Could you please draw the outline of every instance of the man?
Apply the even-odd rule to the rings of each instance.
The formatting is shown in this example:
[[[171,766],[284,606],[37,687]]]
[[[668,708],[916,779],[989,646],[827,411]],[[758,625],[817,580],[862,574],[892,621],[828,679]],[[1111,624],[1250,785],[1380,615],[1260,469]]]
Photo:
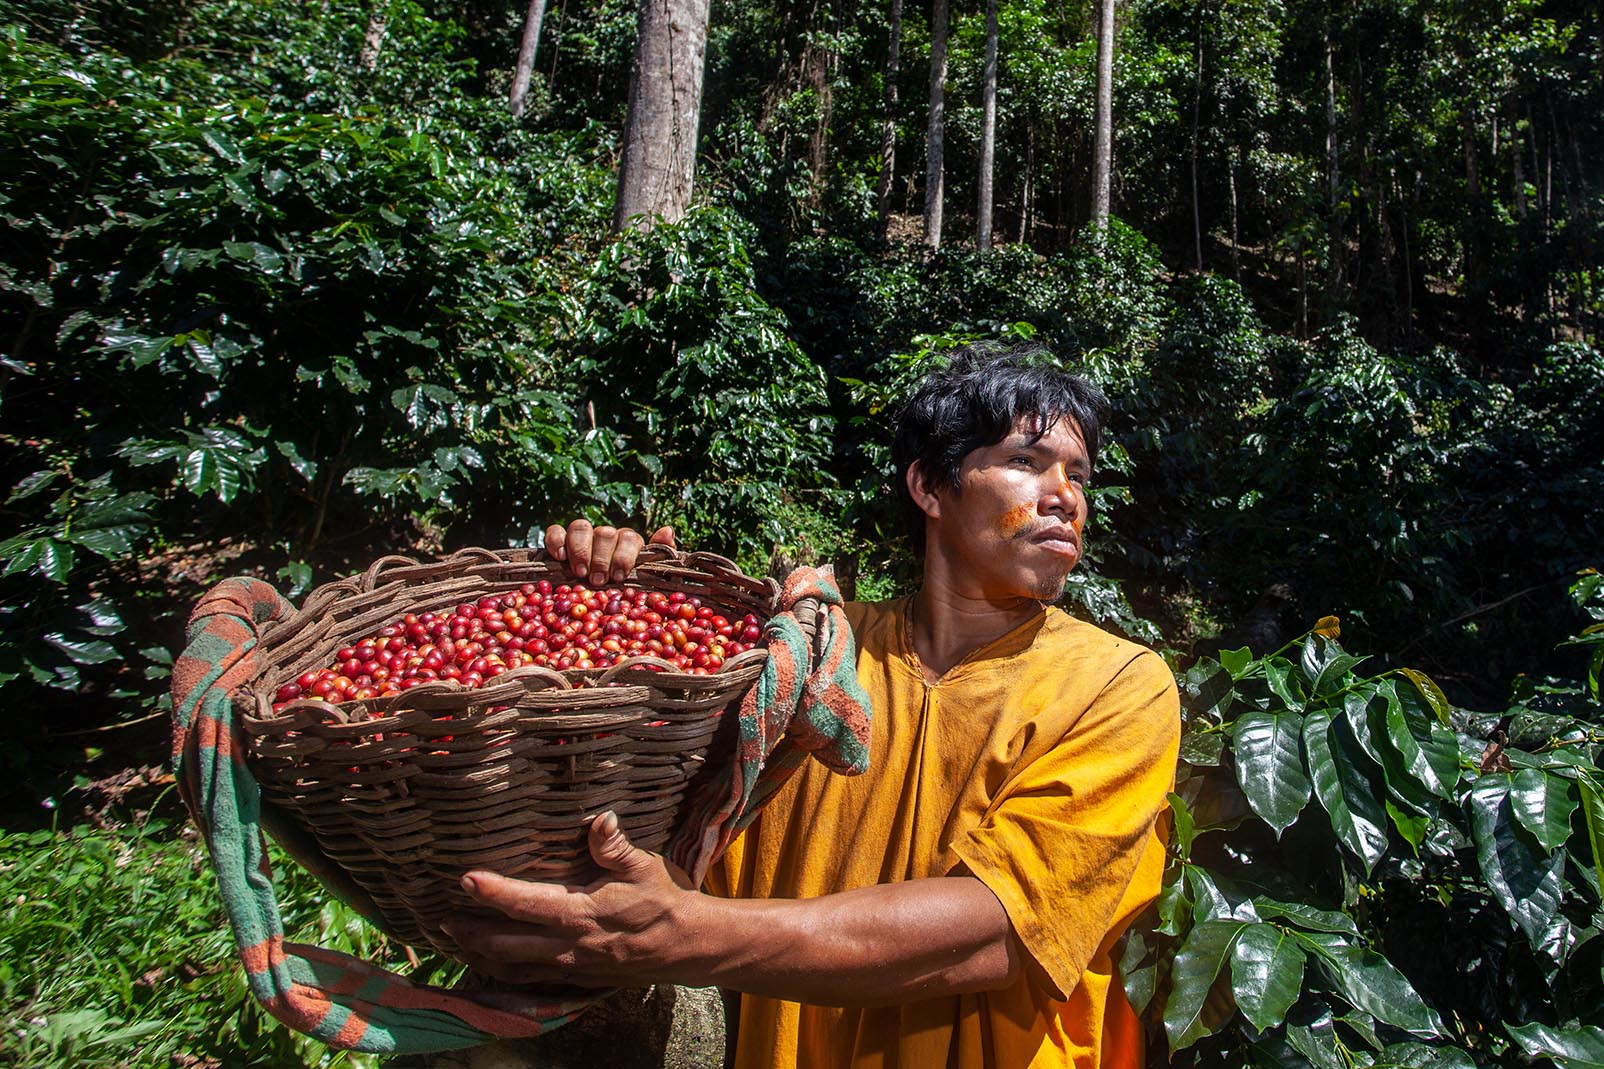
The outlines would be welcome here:
[[[910,598],[847,607],[859,651],[859,678],[875,705],[870,772],[841,778],[808,761],[715,867],[702,894],[658,857],[630,847],[609,813],[593,823],[589,845],[611,877],[577,890],[470,873],[471,893],[509,919],[454,921],[453,931],[475,967],[507,979],[635,986],[658,981],[743,991],[737,1064],[741,1066],[1136,1066],[1142,1063],[1141,1029],[1121,990],[1112,955],[1118,935],[1158,892],[1166,842],[1160,815],[1174,772],[1180,725],[1173,677],[1156,655],[1051,608],[1080,556],[1086,497],[1105,401],[1089,383],[1015,353],[968,353],[923,380],[902,410],[894,450],[900,492],[924,566],[922,585]],[[641,536],[580,523],[548,531],[548,545],[576,574],[617,580],[632,564]]]

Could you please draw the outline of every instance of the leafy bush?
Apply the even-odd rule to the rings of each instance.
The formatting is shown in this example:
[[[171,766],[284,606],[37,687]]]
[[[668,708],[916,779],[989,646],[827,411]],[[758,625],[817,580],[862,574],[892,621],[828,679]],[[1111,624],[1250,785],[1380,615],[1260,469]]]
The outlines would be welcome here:
[[[1337,621],[1328,617],[1306,636],[1266,656],[1233,649],[1194,664],[1181,680],[1187,722],[1173,810],[1172,859],[1151,927],[1129,938],[1123,959],[1127,986],[1139,1008],[1151,1006],[1177,1066],[1505,1065],[1519,1050],[1563,1065],[1592,1064],[1604,1034],[1594,1025],[1604,991],[1599,966],[1604,946],[1604,780],[1598,771],[1604,716],[1595,677],[1587,692],[1572,691],[1560,709],[1538,710],[1521,703],[1494,717],[1456,710],[1428,677],[1406,668],[1366,676],[1337,640]],[[1598,575],[1576,582],[1572,594],[1596,619],[1604,620]],[[1583,640],[1597,646],[1598,623]]]
[[[332,1050],[286,1029],[263,1012],[249,993],[203,848],[159,819],[142,825],[102,830],[87,828],[0,834],[0,1024],[6,1039],[0,1062],[12,1065],[166,1069],[186,1057],[209,1064],[294,1066],[377,1066],[377,1059]],[[347,907],[332,898],[274,848],[272,853],[289,937],[379,961],[398,957],[396,950]],[[424,980],[439,963],[431,960],[417,978]]]

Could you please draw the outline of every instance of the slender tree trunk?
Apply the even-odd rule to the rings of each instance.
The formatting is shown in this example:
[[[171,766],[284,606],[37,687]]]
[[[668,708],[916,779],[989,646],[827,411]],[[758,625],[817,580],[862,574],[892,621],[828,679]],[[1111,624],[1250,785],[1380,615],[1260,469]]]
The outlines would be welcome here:
[[[813,91],[816,107],[813,126],[808,139],[807,156],[810,178],[806,207],[816,212],[823,203],[827,166],[828,134],[833,103],[833,74],[837,58],[831,49],[822,46],[810,37],[803,56],[803,75],[805,85]]]
[[[1481,196],[1473,114],[1467,104],[1461,112],[1461,134],[1467,205],[1462,243],[1464,248],[1464,276],[1468,286],[1480,275],[1480,204]]]
[[[1340,192],[1340,156],[1335,87],[1334,43],[1328,17],[1323,26],[1324,37],[1323,68],[1325,84],[1325,148],[1327,176],[1328,297],[1334,300],[1338,298],[1343,282],[1343,241]]]
[[[365,71],[372,71],[376,66],[386,33],[388,20],[388,5],[386,0],[375,0],[367,22],[363,44],[359,54],[359,67]]]
[[[996,0],[988,0],[983,83],[983,111],[978,183],[977,232],[977,250],[983,254],[990,251],[992,245],[994,176],[997,95],[997,54],[998,38]]]
[[[1198,14],[1198,22],[1195,49],[1194,96],[1191,122],[1189,151],[1190,159],[1190,176],[1196,270],[1201,273],[1204,267],[1201,240],[1201,211],[1198,186],[1199,135],[1203,70],[1203,14],[1200,6]]]
[[[1231,254],[1232,276],[1234,280],[1240,280],[1238,211],[1238,200],[1236,176],[1238,162],[1234,155],[1228,159],[1228,183],[1231,236]]]
[[[1090,215],[1093,226],[1100,230],[1106,226],[1110,210],[1113,126],[1112,117],[1112,100],[1115,0],[1098,0],[1098,38],[1096,59],[1095,106],[1091,203]]]
[[[1518,127],[1510,138],[1513,173],[1513,190],[1516,213],[1519,219],[1524,221],[1529,213],[1525,191],[1524,158],[1525,149],[1520,139]]]
[[[881,136],[881,171],[877,199],[877,216],[881,237],[885,237],[889,223],[892,190],[894,181],[899,87],[902,0],[891,0],[889,42],[885,86],[883,97],[883,120]]]
[[[650,229],[657,216],[670,223],[683,217],[692,194],[710,0],[640,0],[614,225],[619,232],[639,216],[638,225]]]
[[[1031,220],[1034,204],[1034,125],[1027,120],[1024,169],[1018,237],[1019,244],[1025,244],[1029,241]]]
[[[944,87],[947,65],[948,0],[933,0],[931,30],[931,54],[923,242],[929,251],[938,250],[941,242],[944,184]]]
[[[527,13],[509,100],[511,115],[521,118],[525,110],[526,98],[531,79],[534,60],[537,50],[547,0],[530,0]]]

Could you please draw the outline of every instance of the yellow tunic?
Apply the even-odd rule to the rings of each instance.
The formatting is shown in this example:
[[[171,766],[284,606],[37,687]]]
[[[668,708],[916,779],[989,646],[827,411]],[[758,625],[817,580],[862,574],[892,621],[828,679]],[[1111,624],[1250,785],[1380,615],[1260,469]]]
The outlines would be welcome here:
[[[807,761],[709,875],[708,890],[742,897],[806,898],[875,884],[941,876],[966,868],[995,893],[1036,965],[1009,989],[867,1009],[841,1009],[743,997],[737,1066],[896,1067],[1138,1067],[1143,1057],[1140,1028],[1121,988],[1112,957],[1116,939],[1159,890],[1168,822],[1157,820],[1173,782],[1179,735],[1178,701],[1172,675],[1157,654],[1051,609],[969,656],[933,685],[924,681],[906,629],[906,600],[846,606],[859,648],[859,678],[874,704],[871,767],[864,777],[841,777]]]

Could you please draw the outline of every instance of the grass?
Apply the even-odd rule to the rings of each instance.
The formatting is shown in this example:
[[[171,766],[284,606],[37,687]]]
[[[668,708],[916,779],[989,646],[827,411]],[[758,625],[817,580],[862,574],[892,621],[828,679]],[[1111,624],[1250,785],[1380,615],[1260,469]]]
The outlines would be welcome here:
[[[155,818],[139,824],[104,829],[82,826],[17,833],[0,831],[0,1066],[195,1069],[350,1067],[378,1069],[378,1057],[336,1052],[290,1031],[265,1014],[249,995],[204,848],[188,824]],[[275,850],[275,881],[289,938],[340,950],[397,969],[401,951]]]

